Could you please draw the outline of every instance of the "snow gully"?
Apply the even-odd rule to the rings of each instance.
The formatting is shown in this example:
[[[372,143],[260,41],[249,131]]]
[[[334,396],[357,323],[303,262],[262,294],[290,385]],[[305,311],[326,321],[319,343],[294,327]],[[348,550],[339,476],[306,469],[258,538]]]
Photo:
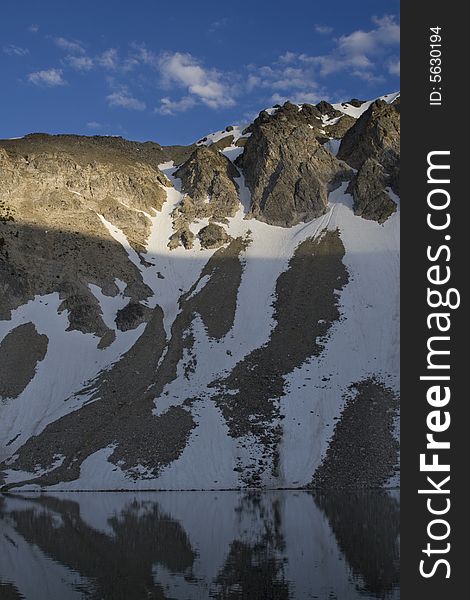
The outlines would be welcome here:
[[[420,560],[419,571],[422,577],[429,578],[439,575],[449,579],[451,572],[451,565],[449,560],[451,528],[449,514],[451,507],[450,473],[451,469],[449,457],[450,443],[447,433],[451,422],[451,412],[449,408],[451,397],[450,355],[451,351],[451,311],[460,306],[460,294],[457,288],[450,287],[451,275],[451,255],[449,227],[451,223],[450,165],[450,151],[434,151],[427,154],[427,182],[430,187],[427,197],[427,225],[432,232],[442,235],[438,245],[427,245],[426,326],[430,333],[427,341],[426,374],[419,379],[429,385],[426,394],[426,452],[419,455],[420,473],[426,475],[426,489],[419,489],[418,494],[426,496],[426,509],[430,516],[426,529],[427,539],[422,552],[427,558]]]

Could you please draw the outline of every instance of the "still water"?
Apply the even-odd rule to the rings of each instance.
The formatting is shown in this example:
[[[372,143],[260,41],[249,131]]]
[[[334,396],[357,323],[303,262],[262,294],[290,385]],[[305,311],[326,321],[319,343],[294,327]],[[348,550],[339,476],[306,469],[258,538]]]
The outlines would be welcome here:
[[[263,492],[68,493],[49,495],[20,495],[0,497],[0,599],[5,600],[72,600],[76,599],[105,600],[163,599],[171,600],[279,600],[399,598],[398,544],[399,522],[398,494],[393,492],[333,493],[322,495],[299,491]]]

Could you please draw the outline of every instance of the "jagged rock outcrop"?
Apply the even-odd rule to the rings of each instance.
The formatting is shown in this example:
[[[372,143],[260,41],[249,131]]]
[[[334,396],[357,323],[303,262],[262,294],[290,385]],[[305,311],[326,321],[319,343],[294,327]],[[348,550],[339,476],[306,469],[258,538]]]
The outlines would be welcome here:
[[[330,119],[337,117],[342,117],[342,112],[334,108],[331,104],[326,101],[322,100],[316,105],[315,105],[317,109],[322,115],[326,116]]]
[[[396,205],[385,190],[388,182],[388,178],[381,164],[372,158],[368,158],[359,170],[357,174],[348,186],[347,191],[352,194],[354,201],[354,209],[356,215],[382,223],[386,221],[388,217],[396,211]]]
[[[355,200],[354,207],[355,213],[369,219],[377,220],[381,222],[396,210],[396,206],[385,191],[385,187],[391,187],[395,194],[399,193],[400,128],[399,101],[389,104],[382,100],[376,100],[363,114],[344,136],[337,156],[349,164],[358,171],[350,187]]]
[[[399,106],[395,103],[390,104],[382,100],[376,100],[369,107],[346,134],[343,139],[337,156],[356,169],[360,168],[367,158],[374,158],[387,169],[395,167],[400,155],[400,119]]]
[[[240,176],[237,170],[229,159],[212,147],[200,146],[195,149],[188,160],[175,171],[174,176],[181,180],[181,188],[185,195],[181,204],[178,208],[178,216],[184,218],[186,222],[190,223],[196,219],[207,217],[219,218],[223,219],[234,215],[239,208],[238,187],[234,179]]]
[[[333,119],[334,122],[324,125],[324,130],[329,138],[342,139],[349,129],[355,124],[356,120],[352,117],[346,114],[344,114],[339,117]]]
[[[173,175],[181,180],[181,188],[184,195],[181,203],[177,206],[172,215],[175,232],[170,239],[169,248],[174,249],[181,244],[186,248],[192,248],[194,235],[189,226],[194,222],[204,218],[208,218],[225,224],[228,217],[233,217],[240,207],[240,203],[238,195],[238,186],[235,180],[240,175],[231,161],[218,151],[218,145],[213,143],[210,147],[200,146],[195,149],[187,161],[182,164]],[[208,233],[216,231],[214,227],[202,234],[201,242],[206,239]],[[212,246],[202,246],[215,248],[220,244]],[[221,239],[220,234],[216,238]]]
[[[232,239],[227,233],[223,227],[213,222],[208,225],[204,227],[199,231],[198,236],[200,240],[202,247],[208,249],[213,249],[218,248],[228,242]]]
[[[190,249],[193,247],[195,235],[194,234],[186,223],[183,222],[182,226],[176,229],[176,230],[171,236],[167,247],[171,250],[175,249],[181,245],[186,249]],[[175,227],[175,221],[174,224]]]
[[[325,212],[327,205],[328,192],[350,176],[350,170],[345,163],[340,162],[325,148],[319,142],[317,138],[318,133],[308,121],[315,113],[311,107],[299,109],[296,105],[288,103],[271,116],[265,111],[261,112],[251,128],[251,135],[246,142],[244,151],[236,163],[242,170],[252,195],[252,203],[250,216],[273,225],[288,227],[319,216]]]

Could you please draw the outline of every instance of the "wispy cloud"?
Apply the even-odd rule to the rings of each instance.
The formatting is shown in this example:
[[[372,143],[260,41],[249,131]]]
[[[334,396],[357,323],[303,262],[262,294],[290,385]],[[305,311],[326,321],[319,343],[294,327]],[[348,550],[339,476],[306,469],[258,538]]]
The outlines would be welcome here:
[[[115,48],[109,48],[102,53],[97,59],[99,65],[106,69],[112,70],[116,70],[119,64],[118,50]]]
[[[47,87],[54,87],[66,85],[67,82],[62,78],[62,69],[52,68],[47,70],[42,70],[30,73],[28,76],[28,81],[33,84],[38,86]]]
[[[113,92],[106,97],[107,102],[110,107],[116,107],[123,108],[131,110],[136,110],[141,111],[146,109],[146,103],[134,97],[129,90],[127,86],[121,85],[118,90]]]
[[[29,50],[26,48],[20,47],[13,44],[11,44],[4,46],[2,50],[6,54],[12,56],[24,56],[28,54],[29,54]]]
[[[32,24],[28,27],[28,31],[32,33],[37,33],[39,30],[39,26],[36,24]]]
[[[65,57],[66,63],[71,67],[77,70],[82,71],[90,71],[94,67],[94,63],[93,59],[87,56],[79,56],[69,55]]]
[[[100,123],[96,121],[91,121],[86,123],[86,127],[91,130],[99,130],[103,128],[103,124]]]
[[[194,57],[190,53],[168,52],[160,56],[158,65],[163,83],[168,88],[175,86],[185,88],[188,94],[212,109],[233,106],[235,103],[231,87],[222,73],[215,69],[207,69]]]
[[[194,98],[190,96],[186,96],[178,100],[174,101],[167,97],[162,98],[160,101],[160,106],[155,109],[155,113],[156,112],[163,115],[173,115],[179,112],[184,112],[195,106],[196,102]]]
[[[332,53],[328,55],[313,57],[305,57],[305,60],[317,65],[322,75],[326,75],[336,72],[353,68],[353,74],[360,77],[375,67],[376,59],[387,49],[398,45],[400,40],[400,30],[398,24],[393,16],[385,16],[381,18],[373,17],[372,21],[377,26],[369,31],[357,30],[347,35],[341,36],[337,41],[336,46]]]
[[[323,35],[327,35],[332,33],[333,32],[333,28],[329,26],[326,25],[316,24],[314,28],[315,32],[320,34]]]
[[[246,80],[246,88],[249,93],[257,88],[266,90],[271,92],[270,100],[277,103],[290,99],[295,102],[308,102],[312,98],[317,98],[324,93],[316,78],[315,70],[300,61],[297,54],[289,52],[281,56],[279,60],[269,65],[258,67],[254,65],[249,65],[249,74]]]
[[[310,68],[318,76],[325,77],[343,71],[368,82],[383,81],[383,71],[387,69],[389,53],[400,44],[400,29],[395,17],[387,15],[383,17],[373,17],[372,22],[376,26],[367,31],[357,30],[336,39],[334,47],[330,53],[322,55],[311,55],[288,52],[281,57],[281,61],[306,69]]]
[[[70,40],[63,37],[55,37],[54,42],[58,47],[70,53],[75,54],[85,54],[85,50],[81,42],[74,40]]]

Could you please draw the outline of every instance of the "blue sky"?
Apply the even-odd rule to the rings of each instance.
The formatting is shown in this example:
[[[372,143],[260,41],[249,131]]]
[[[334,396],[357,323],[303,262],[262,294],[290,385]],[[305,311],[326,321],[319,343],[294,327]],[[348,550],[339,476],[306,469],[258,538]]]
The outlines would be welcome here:
[[[189,143],[209,132],[249,120],[263,108],[289,99],[296,102],[338,101],[353,98],[370,98],[399,89],[399,0],[313,1],[280,2],[260,0],[215,1],[103,0],[27,0],[4,0],[0,15],[0,138],[14,137],[33,132],[121,135],[129,139],[157,141],[162,144]]]

